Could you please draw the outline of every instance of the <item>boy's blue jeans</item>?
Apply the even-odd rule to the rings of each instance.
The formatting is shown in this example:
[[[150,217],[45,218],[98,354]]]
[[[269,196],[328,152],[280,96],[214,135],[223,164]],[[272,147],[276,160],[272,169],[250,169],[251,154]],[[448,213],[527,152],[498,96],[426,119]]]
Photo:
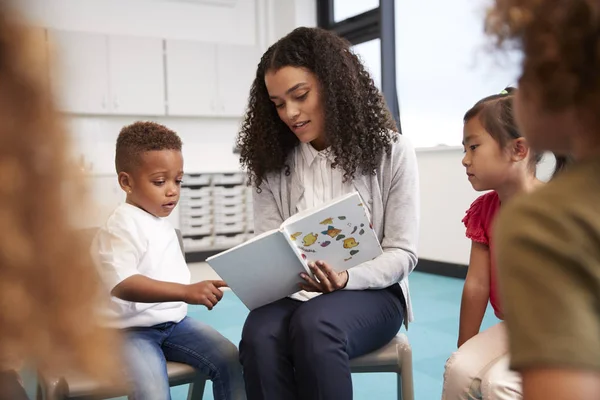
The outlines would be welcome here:
[[[199,321],[187,317],[178,323],[164,323],[150,327],[130,328],[125,330],[125,356],[133,389],[131,400],[171,400],[166,365],[166,360],[189,364],[206,374],[213,382],[214,400],[241,400],[246,399],[241,366],[238,359],[238,351],[236,346],[211,327]]]

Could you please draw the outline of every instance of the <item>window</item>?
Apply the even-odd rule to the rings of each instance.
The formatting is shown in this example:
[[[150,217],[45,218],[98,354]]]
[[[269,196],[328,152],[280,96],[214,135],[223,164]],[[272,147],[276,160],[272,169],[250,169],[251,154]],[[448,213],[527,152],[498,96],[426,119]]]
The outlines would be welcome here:
[[[516,85],[521,59],[516,53],[501,54],[490,49],[490,40],[485,36],[483,28],[486,5],[477,0],[433,0],[429,1],[401,0],[317,0],[317,14],[319,26],[336,32],[350,41],[355,52],[360,55],[383,94],[403,134],[409,136],[415,147],[460,146],[462,141],[463,115],[475,102],[484,97],[499,92],[509,85]]]
[[[501,91],[508,85],[516,85],[518,75],[519,57],[514,54],[508,54],[504,57],[486,47],[489,42],[483,31],[485,9],[472,0],[434,0],[429,2],[405,0],[396,0],[396,53],[401,61],[396,66],[397,91],[401,108],[402,131],[418,147],[428,147],[441,145],[460,146],[462,141],[463,115],[479,99]]]
[[[400,131],[400,121],[397,94],[395,58],[394,9],[394,0],[317,0],[317,14],[318,26],[335,32],[349,41],[352,45],[352,49],[362,60],[372,77],[375,84],[382,92]]]
[[[339,22],[344,20],[358,15],[371,10],[375,9],[379,7],[379,0],[333,0],[334,11],[334,21]]]
[[[352,46],[352,50],[360,57],[370,73],[376,86],[381,90],[381,40],[378,38]]]

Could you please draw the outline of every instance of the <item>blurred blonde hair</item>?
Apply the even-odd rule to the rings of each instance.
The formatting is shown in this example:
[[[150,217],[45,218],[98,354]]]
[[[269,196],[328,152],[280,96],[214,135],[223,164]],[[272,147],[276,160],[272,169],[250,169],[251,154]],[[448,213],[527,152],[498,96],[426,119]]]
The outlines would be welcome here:
[[[84,205],[82,180],[68,161],[67,135],[62,122],[54,107],[48,81],[48,69],[45,43],[16,16],[7,0],[0,0],[0,327],[0,348],[1,368],[13,367],[7,361],[32,362],[39,367],[59,373],[71,369],[78,369],[98,379],[110,379],[118,373],[114,355],[118,344],[112,333],[101,327],[98,319],[100,282],[93,266],[86,240],[69,225],[68,216]]]

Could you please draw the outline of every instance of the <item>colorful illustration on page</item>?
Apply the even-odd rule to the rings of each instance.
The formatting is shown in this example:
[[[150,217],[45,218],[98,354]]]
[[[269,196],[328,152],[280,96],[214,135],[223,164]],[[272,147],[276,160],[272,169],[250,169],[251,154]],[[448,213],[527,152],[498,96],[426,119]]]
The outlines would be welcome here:
[[[327,235],[328,235],[333,238],[337,236],[342,230],[340,229],[335,228],[335,227],[330,225],[326,231],[322,231],[322,234]]]
[[[303,241],[304,246],[308,247],[312,245],[317,241],[318,235],[319,234],[311,233],[304,236]]]
[[[359,245],[359,242],[356,242],[355,238],[351,238],[344,239],[343,246],[346,249],[350,249],[355,247]]]
[[[298,237],[303,233],[301,232],[297,232],[291,235],[290,236],[290,237],[292,241],[296,241]]]
[[[333,224],[333,218],[329,217],[331,218],[328,218],[320,222],[319,224],[324,225],[328,225]]]

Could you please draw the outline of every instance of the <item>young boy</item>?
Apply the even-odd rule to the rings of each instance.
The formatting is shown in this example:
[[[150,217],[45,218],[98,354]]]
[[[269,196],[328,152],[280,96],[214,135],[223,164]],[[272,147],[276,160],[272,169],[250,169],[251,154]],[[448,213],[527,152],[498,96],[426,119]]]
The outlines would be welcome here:
[[[126,203],[118,206],[94,239],[94,253],[98,259],[101,275],[113,298],[109,312],[114,325],[125,332],[125,358],[128,365],[133,390],[132,399],[159,400],[171,399],[166,368],[166,360],[186,363],[202,371],[213,380],[214,399],[245,399],[244,384],[236,347],[214,329],[196,320],[187,317],[187,304],[201,304],[212,310],[222,297],[221,287],[225,286],[224,281],[205,281],[190,285],[190,274],[181,251],[176,232],[166,218],[178,203],[183,172],[182,142],[176,133],[161,125],[150,122],[137,122],[122,129],[117,140],[115,161],[119,184],[126,193]]]

